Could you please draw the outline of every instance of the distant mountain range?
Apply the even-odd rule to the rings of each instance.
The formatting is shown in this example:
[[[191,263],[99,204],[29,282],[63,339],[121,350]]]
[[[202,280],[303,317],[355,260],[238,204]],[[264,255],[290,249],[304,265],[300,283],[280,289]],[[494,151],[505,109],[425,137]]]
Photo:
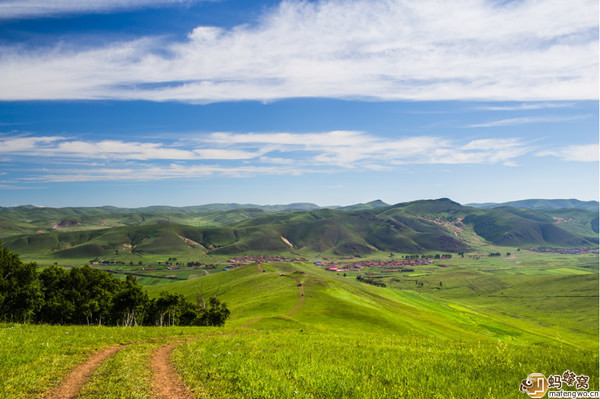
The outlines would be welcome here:
[[[17,252],[64,258],[90,258],[116,255],[125,256],[159,254],[193,254],[195,250],[205,253],[222,254],[293,252],[299,254],[331,254],[342,255],[365,254],[377,251],[412,253],[423,253],[428,251],[463,252],[486,243],[505,246],[598,247],[598,211],[575,208],[547,209],[532,209],[503,205],[487,209],[461,205],[448,199],[417,201],[392,205],[377,201],[345,207],[321,208],[313,204],[298,204],[263,206],[232,204],[217,204],[180,208],[159,206],[133,209],[107,207],[91,208],[43,208],[28,206],[0,209],[0,236],[6,245]],[[536,199],[518,202],[534,205]]]
[[[504,206],[519,208],[524,208],[538,210],[572,209],[581,209],[593,211],[598,211],[599,207],[599,201],[581,201],[574,199],[526,199],[528,200],[523,200],[500,203],[479,203],[465,204],[469,206],[486,209],[494,208]]]

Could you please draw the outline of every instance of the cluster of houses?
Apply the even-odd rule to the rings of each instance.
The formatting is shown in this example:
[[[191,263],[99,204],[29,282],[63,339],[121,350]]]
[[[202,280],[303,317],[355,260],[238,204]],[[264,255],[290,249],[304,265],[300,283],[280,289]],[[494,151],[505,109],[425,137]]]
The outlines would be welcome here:
[[[231,258],[227,261],[231,264],[227,268],[234,268],[246,265],[251,263],[255,263],[262,264],[260,263],[279,262],[286,262],[305,261],[306,259],[299,257],[294,258],[281,256],[264,256],[261,255],[257,256],[240,256]]]
[[[96,259],[88,261],[89,265],[125,265],[125,262],[121,261],[113,260],[100,259],[102,260]]]
[[[406,266],[427,265],[431,264],[431,259],[425,258],[418,258],[420,259],[386,260],[365,260],[342,265],[335,261],[326,263],[319,261],[313,262],[315,265],[325,267],[325,270],[337,272],[344,271],[355,271],[362,268],[383,268],[382,273],[407,272],[411,272],[415,270],[411,268],[406,268]]]
[[[574,248],[570,249],[560,248],[552,248],[542,247],[540,248],[523,248],[526,250],[542,253],[547,253],[570,254],[584,254],[589,253],[598,254],[600,250],[591,248]]]

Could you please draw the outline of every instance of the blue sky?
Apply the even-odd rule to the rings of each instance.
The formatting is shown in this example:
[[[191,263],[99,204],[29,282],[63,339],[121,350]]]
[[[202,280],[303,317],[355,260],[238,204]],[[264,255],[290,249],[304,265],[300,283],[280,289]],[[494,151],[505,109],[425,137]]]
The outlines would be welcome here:
[[[559,1],[425,0],[338,0],[306,1],[96,0],[91,3],[71,0],[0,0],[0,205],[87,206],[110,205],[132,207],[162,204],[180,206],[220,202],[271,204],[311,201],[320,205],[343,205],[380,199],[390,203],[447,196],[459,202],[497,202],[529,198],[559,198],[598,199],[598,3],[594,0]]]

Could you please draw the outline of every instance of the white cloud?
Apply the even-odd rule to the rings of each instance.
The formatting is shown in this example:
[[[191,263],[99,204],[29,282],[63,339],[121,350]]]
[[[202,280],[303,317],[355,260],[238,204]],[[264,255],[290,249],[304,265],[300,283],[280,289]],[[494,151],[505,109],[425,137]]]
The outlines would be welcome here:
[[[127,168],[104,168],[84,170],[69,169],[51,172],[39,173],[34,177],[28,177],[20,180],[30,182],[47,182],[51,183],[70,182],[113,181],[149,181],[171,179],[184,179],[203,178],[213,176],[244,177],[259,175],[274,175],[297,174],[302,172],[297,169],[287,169],[279,166],[275,167],[244,166],[232,167],[225,167],[217,165],[208,165],[186,166],[175,164],[160,166],[137,165]]]
[[[199,157],[191,151],[172,148],[159,143],[150,143],[128,142],[116,140],[88,141],[72,140],[62,137],[15,137],[0,139],[0,154],[12,154],[30,156],[63,157],[69,157],[91,159],[126,159],[130,160],[167,159],[192,159]]]
[[[546,109],[567,108],[573,108],[575,105],[575,103],[551,102],[532,102],[528,103],[524,103],[515,105],[505,105],[499,106],[495,105],[491,106],[480,107],[477,109],[496,111],[516,111],[527,110],[525,111],[534,110]]]
[[[524,117],[505,119],[482,123],[468,125],[467,127],[474,128],[478,128],[497,127],[519,125],[525,124],[540,123],[550,123],[565,122],[574,120],[587,118],[592,115],[575,115],[573,116],[557,117],[553,116],[531,117]]]
[[[600,145],[596,144],[588,144],[586,145],[572,145],[559,149],[555,150],[543,151],[536,154],[538,156],[555,156],[565,161],[586,162],[599,162]]]
[[[18,47],[0,48],[0,100],[41,99],[142,99],[156,101],[212,102],[249,99],[266,101],[294,97],[312,97],[431,100],[445,99],[510,100],[569,100],[598,98],[598,2],[594,0],[550,0],[542,1],[526,0],[502,4],[484,0],[443,1],[439,0],[324,0],[316,2],[285,1],[265,14],[257,25],[244,25],[228,30],[207,26],[198,27],[182,42],[165,42],[165,38],[144,38],[131,42],[114,43],[105,47],[78,49],[64,45],[30,54]]]
[[[465,142],[438,137],[421,136],[405,137],[380,137],[357,131],[333,131],[316,133],[213,133],[171,143],[112,140],[88,141],[62,137],[5,137],[0,140],[0,153],[11,159],[3,161],[14,164],[5,178],[15,178],[15,170],[20,169],[18,180],[35,181],[52,181],[143,180],[203,177],[216,175],[239,176],[270,174],[294,175],[308,173],[333,173],[348,169],[391,170],[399,165],[440,164],[508,164],[534,150],[517,138],[482,139]]]
[[[32,18],[50,16],[54,16],[62,14],[74,14],[103,12],[115,10],[132,9],[147,7],[163,6],[173,4],[186,4],[195,0],[83,0],[5,0],[0,3],[0,20]]]
[[[310,173],[335,173],[350,169],[379,171],[392,170],[400,165],[501,165],[507,167],[517,167],[521,158],[533,153],[538,156],[553,156],[565,161],[598,162],[598,144],[584,145],[572,145],[556,150],[539,151],[539,144],[534,146],[518,138],[505,137],[465,140],[431,136],[383,137],[357,131],[333,131],[316,133],[214,133],[172,143],[113,140],[87,141],[57,136],[36,137],[24,136],[0,138],[0,155],[4,155],[3,183],[10,185],[20,181],[43,182],[107,181],[112,180],[145,181],[156,179],[183,179],[216,176],[242,177],[265,175],[294,175]]]
[[[34,149],[42,149],[58,141],[64,140],[64,137],[13,137],[13,138],[0,139],[0,154],[5,153],[25,153]]]

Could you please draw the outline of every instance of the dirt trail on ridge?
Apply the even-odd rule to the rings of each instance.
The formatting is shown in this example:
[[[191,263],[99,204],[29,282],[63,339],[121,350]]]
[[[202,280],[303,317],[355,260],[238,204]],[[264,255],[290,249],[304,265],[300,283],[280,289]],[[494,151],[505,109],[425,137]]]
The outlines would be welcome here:
[[[155,396],[161,399],[192,399],[194,397],[190,390],[182,381],[173,366],[170,358],[174,348],[185,342],[177,342],[159,348],[155,352],[151,360],[151,366],[154,376],[153,381]]]
[[[77,398],[80,390],[98,367],[107,359],[112,356],[120,350],[128,346],[129,345],[122,345],[109,347],[101,350],[92,355],[88,360],[80,364],[65,377],[60,384],[59,387],[43,397],[49,399],[64,399]]]
[[[285,276],[291,278],[296,281],[297,285],[299,288],[300,297],[297,303],[292,310],[285,315],[289,317],[292,316],[299,309],[303,302],[304,298],[304,288],[302,284],[299,280],[298,278],[291,276]]]

